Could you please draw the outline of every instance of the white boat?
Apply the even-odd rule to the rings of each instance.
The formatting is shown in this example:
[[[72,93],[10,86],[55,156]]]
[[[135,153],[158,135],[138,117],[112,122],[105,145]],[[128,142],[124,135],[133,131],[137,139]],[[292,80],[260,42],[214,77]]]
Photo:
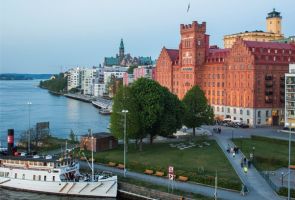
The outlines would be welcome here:
[[[63,159],[59,159],[56,157],[49,156],[43,157],[33,156],[28,156],[24,157],[20,156],[0,156],[0,187],[21,190],[53,194],[62,195],[87,196],[90,197],[117,197],[117,176],[107,175],[99,174],[101,175],[83,175],[79,173],[79,163],[69,158]]]

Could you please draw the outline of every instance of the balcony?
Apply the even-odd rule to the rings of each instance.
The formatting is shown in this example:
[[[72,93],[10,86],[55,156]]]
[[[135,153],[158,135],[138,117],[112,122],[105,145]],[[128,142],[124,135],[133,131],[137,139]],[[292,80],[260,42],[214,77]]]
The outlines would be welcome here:
[[[295,97],[287,97],[286,100],[289,101],[295,101]]]
[[[271,99],[265,99],[265,103],[272,103],[274,101]]]

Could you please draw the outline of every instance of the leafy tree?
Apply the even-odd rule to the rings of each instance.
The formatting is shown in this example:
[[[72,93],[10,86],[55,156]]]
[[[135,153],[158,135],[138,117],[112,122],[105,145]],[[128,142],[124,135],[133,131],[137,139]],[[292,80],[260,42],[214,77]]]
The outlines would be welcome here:
[[[42,81],[41,80],[39,85],[41,88],[45,88],[51,91],[58,92],[62,92],[66,91],[67,85],[67,77],[64,76],[64,73],[60,73],[59,75],[55,75],[55,76],[57,78],[48,80]]]
[[[214,116],[213,110],[211,106],[208,103],[204,93],[200,88],[199,86],[195,86],[189,90],[186,94],[182,101],[184,105],[184,111],[185,109],[184,116],[184,125],[185,125],[189,128],[193,128],[193,136],[195,136],[195,128],[200,126],[203,124],[210,124],[213,122]]]
[[[168,89],[163,87],[156,82],[152,80],[144,78],[140,78],[132,84],[131,89],[134,96],[136,104],[139,109],[138,112],[140,124],[142,133],[141,134],[141,140],[148,135],[150,136],[150,143],[152,143],[154,136],[159,135],[166,136],[175,132],[177,128],[181,127],[181,117],[182,107],[180,102],[177,97],[169,92]]]
[[[120,86],[116,94],[113,99],[112,114],[111,113],[110,124],[110,128],[111,132],[116,138],[123,139],[124,137],[124,116],[122,112],[122,110],[128,110],[128,113],[126,115],[126,132],[127,142],[129,138],[130,139],[138,139],[140,131],[139,130],[138,111],[137,104],[135,104],[133,96],[129,87],[124,86]]]

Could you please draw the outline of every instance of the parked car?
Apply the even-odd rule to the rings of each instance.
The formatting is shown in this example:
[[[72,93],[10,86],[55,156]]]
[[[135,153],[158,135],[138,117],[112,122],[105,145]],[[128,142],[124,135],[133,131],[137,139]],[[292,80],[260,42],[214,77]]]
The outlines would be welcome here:
[[[249,128],[249,125],[247,124],[241,124],[240,127],[243,128]]]

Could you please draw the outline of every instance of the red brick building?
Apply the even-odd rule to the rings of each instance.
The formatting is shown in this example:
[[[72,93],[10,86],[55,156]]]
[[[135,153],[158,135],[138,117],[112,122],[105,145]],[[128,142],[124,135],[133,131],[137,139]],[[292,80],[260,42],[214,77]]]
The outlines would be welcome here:
[[[280,123],[284,118],[283,108],[284,100],[284,73],[288,72],[288,64],[295,61],[295,44],[290,44],[267,42],[261,42],[245,41],[238,39],[230,49],[220,49],[216,46],[209,46],[209,35],[206,34],[206,22],[199,24],[195,21],[191,24],[185,25],[181,24],[180,29],[181,41],[180,39],[179,49],[169,49],[163,48],[157,61],[155,73],[155,80],[182,99],[188,90],[195,85],[199,85],[205,93],[209,103],[213,106],[216,117],[223,118],[229,118],[252,125],[275,125]]]

